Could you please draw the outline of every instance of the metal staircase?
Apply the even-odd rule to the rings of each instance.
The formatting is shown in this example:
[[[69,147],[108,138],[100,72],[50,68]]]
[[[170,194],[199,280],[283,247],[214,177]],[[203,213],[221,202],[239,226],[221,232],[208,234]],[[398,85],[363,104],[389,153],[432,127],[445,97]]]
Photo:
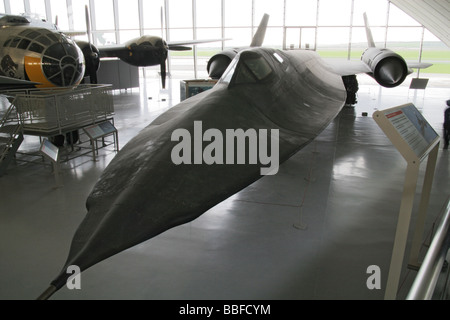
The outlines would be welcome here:
[[[0,177],[5,173],[7,167],[14,157],[16,152],[20,146],[23,140],[22,126],[21,123],[20,118],[13,103],[12,103],[5,113],[0,121]]]

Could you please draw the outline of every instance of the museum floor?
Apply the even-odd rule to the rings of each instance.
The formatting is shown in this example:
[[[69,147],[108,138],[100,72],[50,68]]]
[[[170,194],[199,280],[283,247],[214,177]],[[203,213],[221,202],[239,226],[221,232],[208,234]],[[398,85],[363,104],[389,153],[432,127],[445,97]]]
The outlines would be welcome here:
[[[310,144],[282,165],[277,176],[266,176],[213,208],[192,222],[175,228],[99,263],[81,274],[81,290],[70,290],[64,286],[51,299],[371,299],[383,299],[391,256],[406,167],[406,163],[371,117],[373,111],[412,102],[441,135],[445,101],[450,98],[448,79],[438,78],[425,90],[409,90],[409,77],[406,85],[392,89],[380,88],[373,80],[363,78],[355,108],[348,107]],[[62,164],[63,187],[55,188],[55,180],[50,168],[37,163],[13,163],[0,181],[0,299],[35,299],[45,290],[64,264],[72,237],[85,214],[85,201],[99,175],[115,154],[111,147],[99,150],[98,162],[94,162],[90,154]],[[114,92],[115,120],[121,147],[157,116],[179,100],[179,80],[172,79],[169,91],[159,92],[159,79],[153,78],[141,83],[141,89]],[[425,237],[429,235],[441,208],[450,194],[449,171],[449,151],[443,150],[441,142],[427,219]],[[416,274],[405,266],[401,275],[398,298],[404,299]],[[381,289],[369,290],[366,284],[368,278],[367,267],[378,265],[381,271]],[[30,150],[39,146],[35,137],[27,137],[21,149]],[[427,165],[421,164],[421,178]]]

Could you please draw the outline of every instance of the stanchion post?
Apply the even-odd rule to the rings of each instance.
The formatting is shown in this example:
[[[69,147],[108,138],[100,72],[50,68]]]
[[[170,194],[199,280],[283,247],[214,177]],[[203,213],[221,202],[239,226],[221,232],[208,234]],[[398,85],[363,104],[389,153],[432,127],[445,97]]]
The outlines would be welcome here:
[[[386,286],[385,295],[385,300],[392,300],[396,299],[397,293],[405,252],[407,240],[415,193],[419,171],[420,163],[410,162],[407,167],[401,203],[396,230],[394,243],[388,277]]]
[[[419,255],[423,237],[426,217],[432,186],[436,164],[439,147],[439,143],[437,143],[428,156],[428,160],[425,175],[422,193],[421,201],[419,205],[419,211],[413,238],[410,258],[409,265],[416,269],[420,267],[419,260]]]

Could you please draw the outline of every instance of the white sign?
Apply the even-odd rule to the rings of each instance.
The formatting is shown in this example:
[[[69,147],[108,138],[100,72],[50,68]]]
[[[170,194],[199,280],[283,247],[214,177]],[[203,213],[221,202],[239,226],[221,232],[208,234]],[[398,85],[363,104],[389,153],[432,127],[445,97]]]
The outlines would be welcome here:
[[[51,143],[49,140],[45,139],[44,139],[41,145],[40,151],[46,156],[53,161],[56,162],[58,161],[58,155],[59,151],[58,147]]]
[[[385,115],[396,129],[401,136],[419,158],[423,154],[438,135],[418,110],[412,105],[407,105],[407,106],[395,111],[385,113]]]

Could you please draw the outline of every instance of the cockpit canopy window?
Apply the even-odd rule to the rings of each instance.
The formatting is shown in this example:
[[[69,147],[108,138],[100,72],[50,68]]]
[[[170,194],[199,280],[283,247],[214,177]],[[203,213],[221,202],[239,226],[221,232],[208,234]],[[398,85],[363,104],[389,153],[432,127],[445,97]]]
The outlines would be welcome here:
[[[48,80],[59,86],[67,86],[72,85],[82,78],[83,72],[82,54],[74,44],[66,43],[55,43],[44,51],[42,61],[43,71]]]
[[[73,43],[62,34],[55,33],[50,30],[46,29],[35,29],[29,30],[27,29],[19,33],[19,36],[14,36],[6,40],[2,47],[8,47],[15,48],[23,50],[29,50],[37,53],[41,53],[53,43],[59,43],[62,45]]]
[[[18,34],[25,37],[26,37],[30,39],[33,39],[40,35],[41,34],[37,31],[33,29],[29,30],[27,29]]]
[[[15,38],[11,41],[9,46],[12,48],[15,48],[20,41],[22,39],[15,37],[17,38]]]
[[[256,83],[264,80],[268,78],[272,73],[272,69],[266,59],[258,53],[250,51],[245,51],[247,52],[242,52],[239,56],[235,58],[227,69],[222,77],[221,82],[224,83],[230,83],[231,81],[235,84]]]
[[[44,36],[41,36],[35,40],[37,41],[44,45],[44,46],[48,46],[52,43],[51,42],[48,38]]]
[[[22,16],[12,15],[2,15],[4,16],[0,16],[0,26],[2,26],[12,24],[29,24],[30,22],[28,19]]]
[[[265,59],[261,56],[258,57],[245,59],[243,62],[252,76],[258,80],[262,80],[264,79],[271,74],[272,70],[270,66]]]
[[[28,48],[28,47],[31,42],[30,40],[26,39],[22,39],[19,44],[18,47],[20,49],[24,49],[24,50]]]
[[[44,49],[44,47],[36,43],[32,43],[29,48],[29,50],[37,53],[42,53]]]
[[[231,80],[233,76],[236,67],[237,61],[238,63],[238,58],[235,58],[230,64],[225,71],[222,76],[220,82],[223,83],[230,83]]]

